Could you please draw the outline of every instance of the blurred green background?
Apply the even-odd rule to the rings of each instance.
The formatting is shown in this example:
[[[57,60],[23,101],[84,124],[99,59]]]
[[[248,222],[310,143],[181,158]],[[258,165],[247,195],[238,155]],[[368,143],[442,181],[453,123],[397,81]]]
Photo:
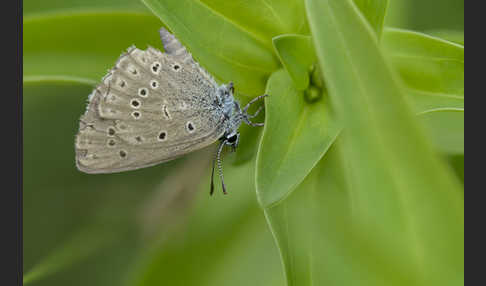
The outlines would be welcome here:
[[[77,171],[74,162],[74,137],[77,131],[79,117],[84,112],[88,95],[96,83],[114,63],[122,51],[132,44],[142,48],[151,45],[160,49],[158,30],[162,24],[141,2],[133,0],[48,0],[44,1],[24,0],[24,84],[23,88],[24,126],[24,193],[23,197],[24,229],[24,283],[30,285],[286,285],[278,250],[256,199],[254,183],[254,153],[249,153],[250,160],[238,160],[239,153],[225,156],[224,164],[225,178],[230,194],[224,197],[217,191],[213,197],[208,196],[211,147],[168,163],[136,171],[105,175],[88,175]],[[463,43],[464,15],[464,0],[396,0],[390,2],[385,25],[429,32]],[[458,173],[463,175],[463,155],[450,158]],[[255,139],[241,139],[242,150],[256,148]],[[257,138],[258,132],[250,136]]]

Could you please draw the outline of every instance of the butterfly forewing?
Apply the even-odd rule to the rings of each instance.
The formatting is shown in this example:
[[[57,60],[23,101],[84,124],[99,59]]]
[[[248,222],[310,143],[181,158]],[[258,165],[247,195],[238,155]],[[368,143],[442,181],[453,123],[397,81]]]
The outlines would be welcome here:
[[[175,54],[165,54],[151,47],[144,51],[132,47],[120,57],[115,66],[103,79],[90,96],[87,111],[80,119],[80,127],[76,140],[76,160],[79,170],[90,173],[109,173],[135,169],[145,167],[170,160],[194,150],[202,148],[212,143],[222,136],[224,129],[222,125],[224,115],[215,104],[217,83],[196,63],[189,59],[187,55],[183,58]]]

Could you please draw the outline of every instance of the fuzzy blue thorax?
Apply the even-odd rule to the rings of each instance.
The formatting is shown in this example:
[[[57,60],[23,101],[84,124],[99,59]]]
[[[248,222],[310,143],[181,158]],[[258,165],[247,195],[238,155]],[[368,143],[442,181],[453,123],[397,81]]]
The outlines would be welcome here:
[[[223,84],[217,88],[217,94],[221,104],[225,118],[226,123],[225,126],[225,132],[224,136],[227,138],[237,134],[237,131],[245,115],[243,113],[240,107],[238,101],[234,97],[234,91],[233,84],[229,83],[228,85]]]

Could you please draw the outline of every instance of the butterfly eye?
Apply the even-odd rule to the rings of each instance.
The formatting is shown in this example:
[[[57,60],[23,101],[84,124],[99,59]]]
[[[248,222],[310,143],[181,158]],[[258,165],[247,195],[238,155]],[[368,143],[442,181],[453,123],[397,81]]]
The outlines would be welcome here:
[[[227,139],[228,142],[231,143],[235,143],[237,139],[238,135],[237,137],[237,134],[236,134],[232,136]]]

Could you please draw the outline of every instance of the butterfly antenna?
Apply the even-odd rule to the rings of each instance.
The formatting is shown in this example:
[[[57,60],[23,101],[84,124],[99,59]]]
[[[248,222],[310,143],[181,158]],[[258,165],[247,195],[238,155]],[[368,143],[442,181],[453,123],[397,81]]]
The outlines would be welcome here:
[[[222,189],[224,194],[227,194],[226,189],[224,182],[223,170],[222,169],[221,153],[224,146],[227,142],[227,140],[223,140],[225,141],[222,141],[219,147],[217,154],[217,159],[219,175],[222,183]]]
[[[212,169],[211,178],[210,191],[210,195],[212,196],[214,192],[214,173],[216,158],[214,158],[212,162]]]

